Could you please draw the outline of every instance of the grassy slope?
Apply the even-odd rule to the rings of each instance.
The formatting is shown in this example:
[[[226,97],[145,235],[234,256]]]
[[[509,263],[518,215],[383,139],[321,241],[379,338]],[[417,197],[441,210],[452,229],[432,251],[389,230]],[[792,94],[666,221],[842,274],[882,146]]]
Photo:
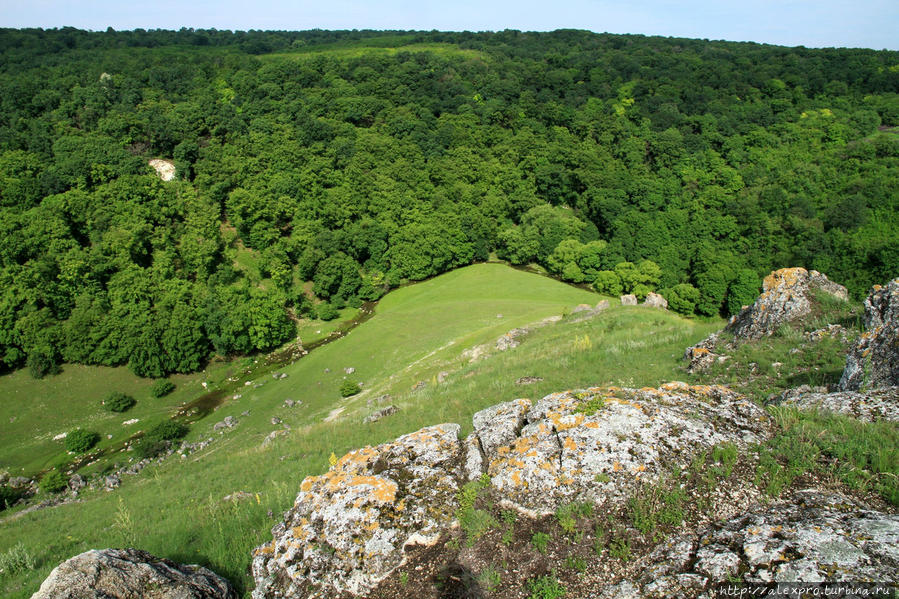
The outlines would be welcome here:
[[[205,450],[180,461],[177,456],[137,477],[126,477],[117,493],[85,493],[83,501],[0,521],[0,554],[20,542],[37,561],[37,569],[0,578],[0,596],[28,597],[57,562],[92,547],[135,546],[175,560],[208,565],[246,590],[252,583],[248,573],[251,548],[271,538],[269,530],[283,510],[289,507],[304,476],[324,471],[331,452],[339,455],[354,447],[381,442],[430,424],[447,421],[469,425],[471,415],[480,408],[517,397],[537,397],[563,388],[613,382],[641,386],[679,377],[681,349],[719,327],[721,322],[697,323],[652,309],[615,307],[584,323],[563,322],[534,331],[516,348],[469,365],[459,357],[464,349],[493,341],[506,331],[567,310],[580,303],[596,304],[600,296],[494,263],[465,268],[387,295],[378,306],[376,316],[343,338],[282,369],[290,376],[284,380],[262,379],[262,387],[245,386],[213,415],[196,424],[188,439],[211,437],[212,424],[231,414],[241,423]],[[374,424],[361,425],[369,399],[388,392],[403,411]],[[357,369],[353,377],[366,385],[363,393],[343,401],[338,393],[345,366]],[[291,433],[264,449],[259,446],[268,433],[278,428],[268,421],[275,415],[291,426]],[[241,490],[254,494],[251,499],[236,503],[221,501],[225,495]],[[527,375],[544,377],[544,382],[527,386],[515,385],[516,378]],[[345,409],[342,417],[326,423],[323,418],[338,406]],[[283,399],[303,400],[302,408],[285,408]],[[445,383],[436,384],[436,374],[442,370],[450,373]],[[414,393],[411,387],[423,379],[428,385]]]

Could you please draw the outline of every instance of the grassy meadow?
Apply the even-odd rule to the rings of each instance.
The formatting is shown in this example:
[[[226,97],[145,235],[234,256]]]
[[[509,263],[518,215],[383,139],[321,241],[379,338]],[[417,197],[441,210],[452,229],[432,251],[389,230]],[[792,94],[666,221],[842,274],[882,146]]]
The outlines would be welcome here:
[[[276,380],[268,372],[251,381],[226,381],[253,360],[215,367],[211,386],[228,389],[227,399],[215,412],[194,424],[186,440],[216,439],[208,448],[180,459],[177,455],[134,476],[122,476],[122,486],[114,492],[94,491],[83,493],[77,502],[24,514],[9,509],[0,516],[0,556],[24,552],[31,565],[0,574],[0,596],[28,597],[57,563],[89,548],[134,546],[177,561],[202,564],[229,578],[247,596],[253,585],[249,570],[252,547],[271,539],[270,528],[293,501],[302,478],[326,470],[329,457],[366,444],[375,444],[431,424],[457,421],[468,432],[472,413],[495,403],[521,397],[537,399],[547,393],[568,388],[601,384],[647,386],[682,377],[682,349],[722,326],[720,321],[693,321],[650,308],[613,306],[590,320],[576,322],[568,315],[561,322],[533,330],[517,348],[495,353],[493,343],[504,332],[556,315],[567,315],[578,304],[596,305],[602,296],[499,264],[482,264],[461,269],[388,293],[377,306],[375,316],[339,339],[276,371],[289,376]],[[133,391],[140,407],[161,415],[187,399],[188,388],[198,389],[198,379],[181,381],[175,393],[154,406],[143,399],[150,382],[127,376],[123,370],[68,366],[63,374],[36,382],[20,372],[0,378],[0,391],[4,395],[2,464],[30,464],[29,429],[45,417],[59,420],[42,435],[82,423],[105,435],[133,413],[118,414],[108,422],[98,419],[96,396],[112,390]],[[364,417],[379,406],[375,399],[387,394],[400,411],[374,424],[361,424]],[[473,363],[461,357],[464,350],[486,343],[492,353]],[[361,393],[343,400],[338,389],[347,376],[362,385]],[[214,424],[231,415],[239,421],[235,428],[223,434],[211,431]],[[291,430],[264,448],[266,435],[287,425]],[[251,495],[242,501],[223,501],[225,496],[241,490]],[[527,376],[543,378],[535,384],[517,385],[516,379]],[[90,381],[92,392],[64,393]],[[286,398],[303,402],[299,407],[285,407]],[[27,404],[27,414],[16,409]]]

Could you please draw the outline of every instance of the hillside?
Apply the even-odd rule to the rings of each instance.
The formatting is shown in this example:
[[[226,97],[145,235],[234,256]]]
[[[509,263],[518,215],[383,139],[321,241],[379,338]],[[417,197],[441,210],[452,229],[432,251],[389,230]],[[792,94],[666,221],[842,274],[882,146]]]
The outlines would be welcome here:
[[[316,349],[295,362],[274,368],[288,377],[274,380],[269,369],[228,382],[227,400],[214,412],[193,424],[187,443],[213,438],[214,442],[182,459],[175,455],[134,475],[121,474],[121,487],[107,493],[102,476],[97,489],[84,489],[75,502],[18,516],[15,509],[1,513],[0,556],[19,545],[33,558],[35,567],[0,579],[2,595],[25,598],[59,561],[92,547],[134,546],[177,561],[206,564],[244,589],[252,588],[247,579],[251,548],[263,542],[276,516],[289,507],[301,478],[325,470],[330,456],[364,444],[381,442],[437,421],[468,421],[474,412],[500,400],[529,397],[535,400],[553,389],[602,383],[635,386],[654,385],[677,376],[682,349],[718,327],[717,322],[699,323],[651,308],[614,306],[584,320],[572,310],[580,304],[595,305],[602,297],[549,279],[493,263],[469,267],[391,292],[377,305],[374,316],[338,340]],[[96,396],[77,401],[55,394],[46,400],[59,402],[74,419],[71,425],[93,426],[101,434],[121,428],[117,421],[98,422]],[[516,348],[498,352],[494,344],[506,332],[565,314],[570,315],[527,334]],[[339,390],[345,368],[356,368],[351,378],[364,384],[361,394],[341,400]],[[52,432],[58,429],[25,419],[13,423],[3,420],[4,439],[23,435],[16,423]],[[385,404],[397,405],[401,412],[372,424],[361,424],[364,417]],[[55,384],[52,376],[21,391],[37,396]],[[471,363],[463,352],[485,344],[489,355]],[[213,424],[234,416],[237,426],[213,433]],[[22,375],[16,374],[0,378],[0,388],[5,388]],[[266,436],[279,429],[285,433],[263,446]],[[249,495],[238,501],[223,500],[239,491]],[[134,453],[124,453],[113,460],[124,465]],[[516,384],[523,377],[543,378],[530,384]],[[119,387],[121,379],[111,378],[109,391]],[[67,369],[60,377],[86,373]],[[9,450],[10,460],[28,461]],[[303,402],[287,408],[286,399]]]
[[[515,264],[537,263],[559,277],[613,295],[658,291],[682,315],[729,316],[754,299],[761,275],[786,265],[816,268],[845,283],[857,300],[875,283],[888,279],[898,259],[899,52],[848,49],[813,49],[567,31],[549,33],[116,31],[0,30],[0,354],[3,369],[26,368],[38,378],[66,363],[128,367],[139,376],[155,378],[201,371],[212,359],[272,350],[293,337],[295,316],[323,316],[376,299],[392,288],[496,256]],[[161,181],[150,164],[175,165],[174,179]]]

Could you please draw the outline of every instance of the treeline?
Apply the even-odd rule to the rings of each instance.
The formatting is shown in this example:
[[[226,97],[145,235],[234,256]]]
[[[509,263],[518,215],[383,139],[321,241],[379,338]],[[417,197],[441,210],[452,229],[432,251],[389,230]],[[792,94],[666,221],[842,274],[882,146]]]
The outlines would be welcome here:
[[[212,354],[240,354],[275,347],[294,336],[293,316],[333,316],[337,308],[379,298],[388,288],[497,255],[516,264],[536,262],[569,281],[592,284],[605,293],[661,291],[681,313],[730,314],[755,295],[760,275],[784,265],[817,268],[861,297],[870,285],[897,276],[899,252],[899,52],[796,48],[580,32],[528,33],[113,31],[61,30],[0,30],[0,278],[0,358],[9,369],[28,363],[37,376],[64,362],[127,364],[144,377],[198,369]],[[147,164],[149,157],[174,160],[178,179],[161,183]]]

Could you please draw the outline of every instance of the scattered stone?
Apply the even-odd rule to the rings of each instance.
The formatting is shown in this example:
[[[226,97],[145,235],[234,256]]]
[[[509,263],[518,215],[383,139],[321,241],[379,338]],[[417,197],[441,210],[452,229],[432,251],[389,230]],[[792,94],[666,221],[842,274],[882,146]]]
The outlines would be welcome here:
[[[296,403],[294,400],[290,399],[286,399],[284,402],[285,406],[289,408],[293,408]]]
[[[785,268],[771,273],[763,280],[763,292],[751,306],[741,311],[725,328],[737,339],[756,339],[773,334],[783,325],[798,320],[811,312],[811,293],[816,290],[829,294],[844,301],[848,301],[848,295],[844,287],[831,281],[824,275],[816,271],[808,271],[803,268]]]
[[[580,304],[573,308],[571,312],[572,314],[576,314],[582,312],[591,310],[591,306],[587,304]]]
[[[68,488],[74,493],[76,493],[86,486],[86,482],[81,475],[76,473],[71,476],[68,481]]]
[[[128,599],[132,598],[155,599],[237,599],[238,595],[225,580],[206,568],[195,565],[181,565],[136,549],[106,549],[87,551],[64,562],[53,570],[31,599],[106,599],[113,598]]]
[[[849,353],[846,365],[839,384],[839,390],[850,391],[862,389],[872,389],[899,385],[899,316],[899,277],[882,287],[876,285],[865,301],[865,331]]]
[[[426,386],[426,382],[424,381],[419,381],[419,382],[412,386],[411,391],[414,392],[424,389]]]
[[[533,384],[538,382],[542,382],[544,379],[541,377],[530,376],[526,376],[520,378],[516,380],[516,385],[524,385]]]
[[[500,313],[495,316],[499,319],[503,318],[503,314]]]
[[[129,426],[135,424],[139,422],[139,419],[135,418],[134,418],[127,420],[122,423],[123,426]]]
[[[242,418],[243,417],[247,417],[250,415],[250,411],[248,410],[246,410],[241,413]]]
[[[449,374],[449,373],[445,371],[440,371],[437,376],[437,380],[438,384],[442,384],[448,378]]]
[[[287,428],[273,431],[266,436],[261,445],[262,448],[268,447],[271,444],[280,436],[285,436],[288,432]]]
[[[645,597],[709,597],[711,588],[716,584],[735,577],[742,581],[754,583],[836,581],[882,581],[894,584],[898,581],[896,565],[899,555],[899,516],[871,510],[843,495],[812,489],[796,492],[791,499],[770,505],[757,507],[745,515],[711,525],[699,532],[670,539],[644,559],[646,565],[639,579],[608,587],[599,595],[603,597]]]
[[[603,300],[598,302],[595,307],[580,311],[576,313],[577,315],[570,319],[570,323],[576,323],[588,320],[596,316],[609,307],[609,303],[608,300]]]
[[[620,300],[622,305],[630,306],[634,306],[638,305],[638,302],[636,296],[632,294],[628,294],[620,296]]]
[[[220,431],[226,428],[232,428],[237,425],[236,419],[232,416],[227,416],[223,421],[216,423],[213,427],[213,431]]]
[[[272,425],[277,425],[282,423],[282,421],[280,418],[276,417],[272,417],[270,421]]]
[[[520,339],[527,335],[531,330],[528,328],[515,328],[500,337],[495,344],[495,348],[499,351],[505,351],[517,347],[520,343]]]
[[[18,489],[26,487],[30,485],[32,481],[28,478],[21,476],[17,476],[9,478],[8,482],[8,486],[12,488]]]
[[[803,333],[803,338],[808,342],[818,342],[825,338],[837,338],[843,341],[848,340],[849,332],[844,327],[838,324],[830,324],[818,330]]]
[[[330,368],[325,368],[324,371],[326,374],[331,372]]]
[[[825,388],[811,389],[806,386],[786,391],[776,398],[772,403],[795,406],[801,409],[822,410],[848,415],[860,420],[869,422],[885,420],[892,421],[899,421],[899,386],[860,392],[856,391],[850,391],[827,393]]]
[[[647,295],[643,303],[644,306],[653,307],[667,310],[668,304],[667,300],[661,295],[650,291]]]
[[[356,372],[354,367],[345,367],[344,370],[345,374],[350,375]]]
[[[274,540],[256,549],[252,565],[255,582],[254,599],[270,597],[307,597],[313,589],[323,596],[338,596],[342,593],[365,594],[401,563],[407,546],[433,544],[454,519],[456,495],[460,488],[462,448],[458,436],[461,427],[455,424],[444,424],[420,430],[383,445],[356,450],[341,458],[325,475],[305,478],[293,507],[273,530]]]
[[[110,491],[120,486],[121,480],[117,473],[113,473],[108,475],[104,477],[104,486],[105,490]]]
[[[393,414],[399,411],[397,407],[393,405],[389,405],[376,411],[371,414],[364,419],[364,423],[373,423],[378,421],[385,417]]]
[[[53,440],[56,441],[64,440],[67,436],[67,432],[63,432],[63,433],[58,434],[53,437]]]
[[[254,495],[250,493],[242,491],[237,491],[237,492],[227,495],[223,497],[222,501],[229,502],[235,502],[250,499],[254,497]]]

